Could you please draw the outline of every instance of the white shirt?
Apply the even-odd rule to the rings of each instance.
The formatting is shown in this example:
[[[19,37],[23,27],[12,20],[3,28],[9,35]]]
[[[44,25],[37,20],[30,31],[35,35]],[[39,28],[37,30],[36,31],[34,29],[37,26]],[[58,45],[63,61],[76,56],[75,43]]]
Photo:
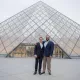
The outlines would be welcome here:
[[[46,47],[49,41],[47,41],[44,43],[44,47]]]
[[[43,48],[43,44],[41,42],[40,44],[41,50]]]

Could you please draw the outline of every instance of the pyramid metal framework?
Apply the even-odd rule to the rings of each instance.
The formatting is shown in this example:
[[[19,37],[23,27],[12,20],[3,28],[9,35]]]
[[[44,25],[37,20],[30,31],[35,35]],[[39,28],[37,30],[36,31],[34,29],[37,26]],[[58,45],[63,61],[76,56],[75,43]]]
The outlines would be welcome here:
[[[40,1],[35,4],[34,4],[26,9],[20,12],[13,16],[1,23],[0,24],[0,54],[7,54],[9,53],[16,47],[21,43],[35,43],[37,42],[39,37],[41,36],[45,39],[46,34],[50,35],[51,36],[51,40],[55,43],[59,45],[69,56],[80,56],[80,25],[75,22],[62,14],[56,10],[52,8],[43,2]]]

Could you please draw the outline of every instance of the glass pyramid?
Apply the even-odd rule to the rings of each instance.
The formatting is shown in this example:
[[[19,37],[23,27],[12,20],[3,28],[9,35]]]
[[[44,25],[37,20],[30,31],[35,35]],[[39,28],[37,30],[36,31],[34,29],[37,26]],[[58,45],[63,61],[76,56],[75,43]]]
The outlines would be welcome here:
[[[35,4],[20,12],[13,16],[1,23],[0,24],[0,54],[8,54],[13,50],[21,43],[35,43],[37,42],[39,37],[41,36],[45,39],[46,34],[50,35],[51,37],[51,39],[54,43],[59,45],[68,55],[72,57],[73,56],[80,56],[80,25],[75,22],[67,17],[56,10],[52,8],[46,4],[40,1]]]

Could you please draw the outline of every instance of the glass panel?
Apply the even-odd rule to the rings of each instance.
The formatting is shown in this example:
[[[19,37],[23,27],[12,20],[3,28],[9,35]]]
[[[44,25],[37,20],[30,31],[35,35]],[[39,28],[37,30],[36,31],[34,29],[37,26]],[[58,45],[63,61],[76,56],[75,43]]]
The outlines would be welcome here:
[[[77,46],[80,48],[80,37],[76,45]]]
[[[55,35],[55,34],[51,32],[49,34],[51,37],[52,39]]]
[[[55,35],[54,40],[57,44],[60,40],[61,39],[57,36],[56,37]]]
[[[8,38],[4,43],[5,47],[6,47],[10,45],[10,40]]]
[[[76,46],[75,47],[73,51],[75,51],[75,54],[76,52],[79,56],[80,54],[80,48]]]
[[[8,30],[9,25],[7,24],[2,27],[6,30],[7,28]]]
[[[0,44],[0,53],[4,48],[3,44]]]
[[[45,31],[46,33],[50,33],[50,30],[46,28]]]
[[[0,40],[0,45],[2,42],[1,41],[1,37]]]
[[[67,43],[67,47],[68,46],[71,48],[69,49],[74,49],[72,48],[76,45],[70,41]]]
[[[13,34],[15,33],[11,32],[7,34],[9,38],[13,36]]]
[[[6,53],[7,54],[5,50],[3,50],[0,52],[0,56],[1,55],[6,57]]]
[[[12,49],[13,51],[13,46],[12,45],[10,45],[7,47],[6,48],[8,54]]]
[[[10,39],[11,44],[13,41],[14,43],[16,39],[17,39],[15,35],[13,35]]]
[[[62,42],[67,43],[69,39],[65,37],[67,36],[64,35],[61,39],[61,41],[64,41]]]
[[[0,31],[1,34],[4,30],[1,26]]]
[[[61,39],[58,44],[61,46],[65,46],[65,44]]]
[[[6,32],[4,30],[1,34],[0,32],[0,37],[4,37],[6,34]]]
[[[74,35],[72,37],[71,35],[70,41],[75,44],[77,41],[77,40]]]
[[[8,29],[5,30],[6,33],[9,33],[11,29],[9,26]]]
[[[68,45],[67,47],[66,45],[65,50],[68,54],[70,54],[72,50],[71,49]]]
[[[74,57],[75,55],[75,57],[80,56],[74,51],[73,50],[70,56]]]
[[[7,40],[8,38],[8,36],[6,35],[2,37],[1,38],[3,42]]]
[[[72,35],[68,33],[70,32],[66,32],[65,35],[67,39],[68,37],[68,40],[71,36]]]

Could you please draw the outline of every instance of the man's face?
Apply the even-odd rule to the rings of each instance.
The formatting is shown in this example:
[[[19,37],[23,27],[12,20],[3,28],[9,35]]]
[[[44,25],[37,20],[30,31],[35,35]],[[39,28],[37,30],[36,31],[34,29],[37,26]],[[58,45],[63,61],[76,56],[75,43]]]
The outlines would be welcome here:
[[[50,38],[50,36],[46,36],[46,37],[47,42]]]

